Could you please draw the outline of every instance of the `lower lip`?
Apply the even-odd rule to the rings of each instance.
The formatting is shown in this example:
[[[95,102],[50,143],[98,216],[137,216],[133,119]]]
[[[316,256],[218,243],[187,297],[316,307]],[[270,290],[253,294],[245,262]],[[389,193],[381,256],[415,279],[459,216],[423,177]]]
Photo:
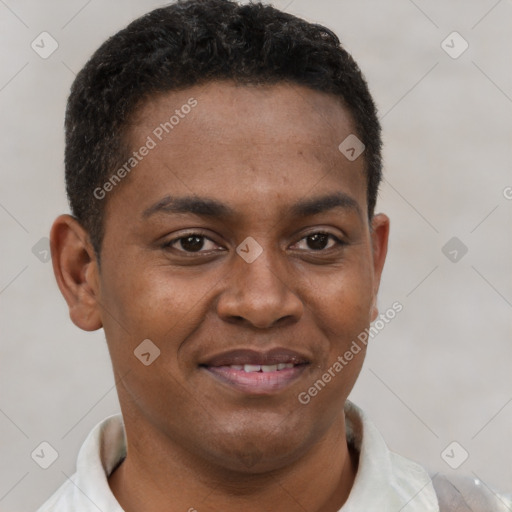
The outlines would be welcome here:
[[[292,368],[287,368],[270,372],[246,372],[243,370],[237,370],[233,369],[228,366],[214,367],[202,367],[213,376],[235,388],[248,394],[271,394],[282,390],[288,386],[294,381],[303,373],[307,366],[306,364],[297,365]]]

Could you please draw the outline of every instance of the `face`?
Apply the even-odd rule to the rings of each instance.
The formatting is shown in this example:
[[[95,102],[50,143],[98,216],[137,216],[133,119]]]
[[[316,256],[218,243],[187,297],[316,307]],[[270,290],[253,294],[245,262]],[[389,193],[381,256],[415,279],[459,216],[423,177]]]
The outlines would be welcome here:
[[[338,149],[339,144],[355,131],[351,117],[335,98],[297,86],[237,86],[227,83],[214,83],[156,97],[142,107],[131,126],[129,142],[140,158],[127,176],[107,194],[101,266],[96,268],[95,310],[105,330],[127,429],[173,443],[192,456],[238,471],[260,471],[289,463],[302,455],[340,422],[344,403],[360,371],[365,347],[306,404],[300,398],[344,354],[376,314],[374,305],[386,249],[388,221],[384,215],[368,220],[363,156],[351,162]],[[164,124],[175,113],[172,128]]]

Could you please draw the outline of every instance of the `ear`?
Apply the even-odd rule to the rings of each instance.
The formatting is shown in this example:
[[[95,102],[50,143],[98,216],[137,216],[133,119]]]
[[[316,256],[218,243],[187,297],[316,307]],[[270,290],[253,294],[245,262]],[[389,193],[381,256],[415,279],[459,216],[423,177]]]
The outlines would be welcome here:
[[[102,327],[99,301],[99,271],[97,259],[88,234],[75,218],[69,215],[61,215],[54,221],[50,235],[50,241],[53,269],[60,290],[68,305],[70,317],[74,324],[83,330],[90,331],[96,330]]]
[[[371,234],[373,258],[374,279],[373,300],[373,304],[371,314],[371,321],[374,321],[378,317],[377,298],[382,273],[387,253],[389,233],[390,223],[389,218],[383,214],[377,214],[372,218],[371,225]]]

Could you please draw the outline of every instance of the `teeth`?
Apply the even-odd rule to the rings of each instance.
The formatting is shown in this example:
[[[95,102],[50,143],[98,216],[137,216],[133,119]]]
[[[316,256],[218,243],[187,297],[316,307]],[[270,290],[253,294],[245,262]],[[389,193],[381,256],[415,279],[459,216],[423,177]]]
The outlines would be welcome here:
[[[244,371],[247,372],[259,372],[261,369],[261,365],[255,365],[245,364],[243,367]]]
[[[241,365],[230,365],[230,368],[234,370],[249,372],[272,372],[285,369],[291,368],[295,367],[293,363],[278,363],[280,364],[268,365],[253,365],[249,364]]]

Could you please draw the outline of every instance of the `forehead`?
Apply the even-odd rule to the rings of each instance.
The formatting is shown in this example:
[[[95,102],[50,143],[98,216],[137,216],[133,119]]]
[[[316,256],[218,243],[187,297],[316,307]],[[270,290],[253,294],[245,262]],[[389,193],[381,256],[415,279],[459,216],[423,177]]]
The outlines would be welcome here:
[[[338,148],[342,134],[355,132],[351,114],[338,97],[295,84],[281,83],[270,85],[237,84],[227,81],[216,81],[178,91],[162,93],[149,98],[138,108],[129,133],[130,140],[156,131],[155,136],[161,135],[164,143],[179,145],[190,135],[189,128],[195,130],[193,142],[244,144],[250,142],[254,144],[303,144],[324,148]],[[160,133],[159,126],[170,121],[172,128],[168,132],[162,127],[164,133]],[[192,102],[197,104],[192,108],[187,108]],[[194,121],[183,122],[187,117]]]
[[[237,201],[246,204],[249,197],[255,202],[277,199],[283,204],[314,192],[317,196],[331,191],[336,186],[359,197],[361,209],[366,207],[366,182],[363,156],[351,162],[338,149],[340,143],[355,132],[352,116],[338,98],[300,86],[283,83],[275,85],[238,85],[228,82],[214,82],[204,85],[157,95],[145,102],[133,118],[128,130],[128,144],[132,151],[150,145],[151,149],[140,161],[127,178],[126,191],[120,195],[138,203],[145,209],[153,202],[167,195],[194,195],[207,196],[236,205]]]

